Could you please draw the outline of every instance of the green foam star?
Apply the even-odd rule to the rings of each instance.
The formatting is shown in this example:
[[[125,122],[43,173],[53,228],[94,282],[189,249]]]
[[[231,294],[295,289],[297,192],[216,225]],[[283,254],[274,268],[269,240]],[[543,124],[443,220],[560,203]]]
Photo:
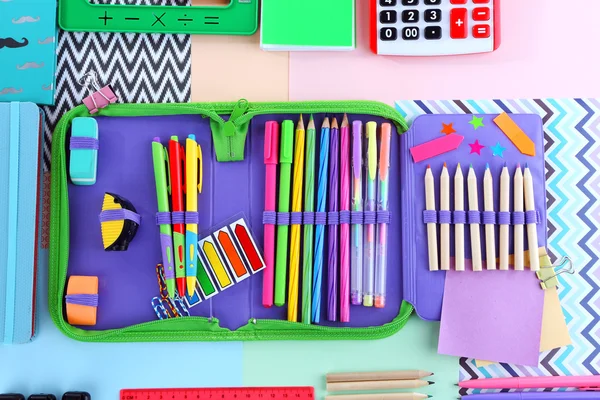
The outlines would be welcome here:
[[[478,117],[474,115],[473,114],[473,118],[469,123],[473,125],[474,129],[476,130],[480,127],[484,127],[483,121],[483,117]]]

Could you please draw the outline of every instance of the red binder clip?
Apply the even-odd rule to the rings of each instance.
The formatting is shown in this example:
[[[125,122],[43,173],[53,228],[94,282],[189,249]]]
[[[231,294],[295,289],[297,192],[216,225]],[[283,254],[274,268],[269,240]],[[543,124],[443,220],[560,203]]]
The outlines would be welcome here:
[[[101,88],[98,82],[96,71],[90,71],[81,78],[78,83],[88,90],[89,95],[83,99],[83,102],[89,110],[91,114],[97,113],[100,108],[104,108],[109,104],[117,102],[117,98],[111,86],[107,85]]]

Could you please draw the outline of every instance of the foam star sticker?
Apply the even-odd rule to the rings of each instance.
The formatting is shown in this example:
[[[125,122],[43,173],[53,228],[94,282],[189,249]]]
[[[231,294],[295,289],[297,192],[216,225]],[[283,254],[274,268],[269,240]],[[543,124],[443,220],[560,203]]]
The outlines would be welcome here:
[[[497,143],[495,146],[491,147],[492,153],[493,151],[493,156],[497,156],[503,158],[503,154],[506,149],[504,146],[503,148],[499,142],[497,142]]]
[[[443,123],[442,122],[443,128],[441,131],[441,133],[448,135],[449,134],[455,133],[456,131],[453,127],[453,123],[447,124]]]
[[[469,145],[471,148],[470,154],[472,154],[476,153],[477,155],[481,155],[481,150],[486,146],[481,145],[477,140],[473,143],[469,144]]]
[[[478,117],[474,115],[473,114],[473,118],[469,123],[473,125],[474,129],[476,130],[480,127],[484,127],[483,121],[483,117]]]

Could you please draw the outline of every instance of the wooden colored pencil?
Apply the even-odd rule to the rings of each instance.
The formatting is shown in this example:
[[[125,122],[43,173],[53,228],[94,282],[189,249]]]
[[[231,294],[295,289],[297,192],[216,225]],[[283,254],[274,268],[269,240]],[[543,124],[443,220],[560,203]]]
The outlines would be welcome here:
[[[454,227],[455,236],[454,234],[455,252],[455,271],[464,271],[464,224],[455,222]],[[464,211],[464,176],[459,162],[458,163],[454,179],[454,211]]]
[[[496,270],[496,254],[495,231],[495,224],[485,224],[486,255],[486,266],[487,270]],[[484,195],[484,211],[490,212],[494,212],[494,201],[493,178],[488,164],[487,163],[483,181]]]
[[[470,223],[470,232],[472,264],[473,271],[482,271],[481,241],[480,236],[480,223]],[[467,178],[467,183],[469,206],[469,211],[479,211],[478,194],[477,177],[471,164]]]
[[[524,270],[524,238],[523,225],[519,224],[514,224],[514,235],[513,239],[514,255],[514,269],[520,271]],[[514,199],[513,210],[515,213],[519,212],[523,212],[524,206],[524,201],[523,194],[524,190],[523,181],[523,176],[520,164],[519,163],[514,175]]]
[[[326,396],[324,400],[420,400],[428,398],[432,396],[428,395],[419,393],[379,393],[375,394],[358,394],[338,395]]]
[[[339,257],[340,267],[340,279],[339,295],[340,301],[340,322],[350,322],[350,227],[349,223],[340,223],[340,253]],[[350,159],[351,155],[350,151],[350,136],[349,125],[347,115],[344,114],[340,131],[340,211],[350,211]]]
[[[539,258],[539,252],[537,230],[537,225],[535,222],[527,223],[527,230],[530,267],[531,271],[538,271],[540,267]],[[525,208],[527,212],[535,211],[534,187],[532,174],[527,164],[526,163],[523,179],[524,186]]]
[[[450,228],[449,223],[440,223],[440,251],[441,255],[440,260],[440,264],[441,270],[450,270],[450,243],[449,230]],[[440,179],[440,211],[449,211],[450,207],[449,202],[450,195],[449,190],[449,176],[446,163],[444,163]]]
[[[500,270],[509,270],[509,226],[506,224],[500,224],[499,233],[499,255],[500,259],[499,266]],[[505,164],[500,175],[500,212],[509,212],[510,192],[510,176],[505,162]]]
[[[326,384],[327,391],[330,392],[355,391],[387,390],[392,389],[415,389],[431,385],[434,382],[422,380],[382,380],[378,381],[366,381],[344,382],[330,382]]]
[[[430,271],[436,271],[439,269],[438,264],[438,254],[437,231],[437,225],[434,221],[433,223],[427,223],[428,249],[429,267]],[[426,210],[435,211],[435,198],[434,179],[432,171],[429,165],[428,165],[425,176],[425,188]]]
[[[310,324],[312,313],[312,296],[313,274],[313,257],[314,247],[313,243],[314,235],[314,225],[310,224],[304,224],[303,248],[302,289],[301,319],[303,323]],[[315,123],[311,114],[307,128],[306,135],[306,155],[304,211],[309,212],[314,212],[315,208],[315,167],[316,135]]]
[[[353,372],[331,373],[326,375],[326,382],[345,382],[368,381],[373,381],[406,380],[411,380],[424,378],[434,375],[430,372],[421,370],[393,370],[390,371]]]

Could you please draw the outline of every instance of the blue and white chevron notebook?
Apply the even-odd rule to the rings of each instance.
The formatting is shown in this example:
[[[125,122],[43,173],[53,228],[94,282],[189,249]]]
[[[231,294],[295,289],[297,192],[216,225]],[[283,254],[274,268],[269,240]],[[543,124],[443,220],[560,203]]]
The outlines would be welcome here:
[[[37,229],[40,206],[38,200],[40,180],[40,143],[42,135],[42,112],[34,103],[0,103],[0,188],[0,230],[1,234],[0,239],[0,344],[27,343],[32,338],[34,329],[35,281],[38,247],[38,234]]]
[[[30,101],[38,104],[53,105],[54,101],[56,64],[56,45],[57,37],[56,14],[57,5],[55,0],[2,0],[0,4],[0,101]]]

